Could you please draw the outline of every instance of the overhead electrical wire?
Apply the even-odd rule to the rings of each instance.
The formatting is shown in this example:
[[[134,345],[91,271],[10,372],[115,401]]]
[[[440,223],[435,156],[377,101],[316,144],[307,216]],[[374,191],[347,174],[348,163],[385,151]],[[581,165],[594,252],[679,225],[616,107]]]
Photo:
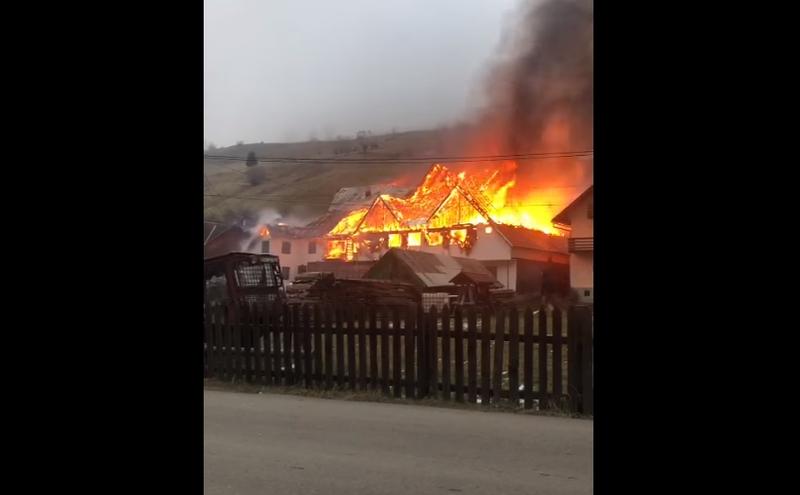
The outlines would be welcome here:
[[[593,155],[593,150],[539,153],[493,155],[475,156],[414,157],[400,158],[330,158],[308,157],[256,157],[255,161],[262,163],[281,163],[360,164],[399,164],[420,163],[427,164],[437,162],[462,163],[481,162],[491,162],[507,160],[526,160],[583,157]],[[248,161],[248,157],[204,154],[205,160]]]

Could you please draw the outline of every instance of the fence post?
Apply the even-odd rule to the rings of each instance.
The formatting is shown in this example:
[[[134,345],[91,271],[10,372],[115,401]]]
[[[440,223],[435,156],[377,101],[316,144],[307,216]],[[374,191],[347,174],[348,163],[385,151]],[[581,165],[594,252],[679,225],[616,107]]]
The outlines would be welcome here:
[[[427,375],[428,380],[427,385],[427,396],[434,398],[438,397],[439,380],[438,367],[438,328],[439,316],[437,307],[432,304],[428,317],[429,324],[427,329],[426,364],[428,368]]]
[[[569,387],[570,401],[574,410],[589,415],[593,415],[593,350],[592,317],[591,312],[587,306],[571,306],[568,315],[569,373]]]
[[[404,341],[405,353],[405,367],[404,371],[405,385],[405,395],[407,399],[411,399],[415,398],[415,355],[414,351],[415,347],[415,335],[418,324],[418,314],[416,306],[407,306],[405,313],[405,337]]]
[[[429,335],[428,326],[429,328],[429,316],[422,304],[416,306],[417,335],[415,347],[417,356],[418,384],[419,399],[428,396],[429,392],[429,380],[430,373],[428,359]]]
[[[583,404],[583,413],[589,415],[593,415],[593,333],[591,313],[588,307],[582,307],[582,355],[582,382],[583,390],[582,394]]]

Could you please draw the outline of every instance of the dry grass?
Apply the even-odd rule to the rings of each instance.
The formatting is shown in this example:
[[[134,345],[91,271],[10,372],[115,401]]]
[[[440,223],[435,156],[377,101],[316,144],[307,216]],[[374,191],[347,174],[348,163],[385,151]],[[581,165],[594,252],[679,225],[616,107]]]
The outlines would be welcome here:
[[[247,168],[243,160],[205,160],[204,169],[209,185],[207,193],[223,196],[205,196],[204,201],[205,217],[218,219],[230,211],[257,211],[264,208],[278,209],[298,217],[312,218],[325,212],[333,196],[341,187],[369,185],[407,177],[413,182],[420,181],[431,164],[386,163],[380,164],[358,163],[262,163],[266,175],[262,183],[253,185],[247,180]],[[249,144],[216,149],[213,154],[224,156],[246,157],[251,150],[259,157],[310,157],[323,159],[350,158],[366,159],[395,158],[436,154],[440,145],[437,130],[400,133],[394,136],[374,136],[381,146],[366,153],[335,154],[338,142],[318,141],[299,143],[279,143]]]

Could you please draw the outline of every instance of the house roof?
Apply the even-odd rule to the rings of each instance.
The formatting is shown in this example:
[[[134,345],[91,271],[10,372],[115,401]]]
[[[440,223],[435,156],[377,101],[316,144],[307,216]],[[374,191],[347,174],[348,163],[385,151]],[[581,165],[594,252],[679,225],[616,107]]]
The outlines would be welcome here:
[[[485,266],[478,261],[473,259],[452,257],[448,255],[392,248],[365,274],[363,278],[385,279],[393,273],[386,269],[388,264],[403,264],[421,286],[428,287],[435,287],[452,285],[451,280],[464,271],[497,284],[497,281]]]
[[[352,212],[345,210],[330,210],[305,226],[305,228],[311,237],[319,237],[324,235],[331,231],[344,217],[348,216]]]
[[[566,207],[557,215],[553,218],[552,222],[567,225],[571,224],[570,214],[577,204],[578,204],[586,197],[593,194],[593,185],[592,185],[576,198]]]
[[[504,224],[495,224],[495,228],[506,240],[513,247],[532,249],[549,252],[562,253],[568,253],[566,237],[550,235],[536,230]]]

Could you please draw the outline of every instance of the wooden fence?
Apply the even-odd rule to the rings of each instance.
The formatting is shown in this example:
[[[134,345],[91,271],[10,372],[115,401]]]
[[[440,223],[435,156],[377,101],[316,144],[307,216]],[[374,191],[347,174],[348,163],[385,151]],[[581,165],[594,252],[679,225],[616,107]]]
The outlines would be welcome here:
[[[315,306],[239,307],[235,309],[218,306],[206,309],[204,363],[206,377],[268,385],[302,386],[307,388],[376,391],[398,398],[437,398],[448,401],[511,405],[528,409],[556,407],[593,415],[592,316],[588,308],[577,306],[566,311],[526,308],[500,308],[480,310],[445,307],[440,313],[434,306],[427,314],[420,306],[394,308],[372,307]]]

